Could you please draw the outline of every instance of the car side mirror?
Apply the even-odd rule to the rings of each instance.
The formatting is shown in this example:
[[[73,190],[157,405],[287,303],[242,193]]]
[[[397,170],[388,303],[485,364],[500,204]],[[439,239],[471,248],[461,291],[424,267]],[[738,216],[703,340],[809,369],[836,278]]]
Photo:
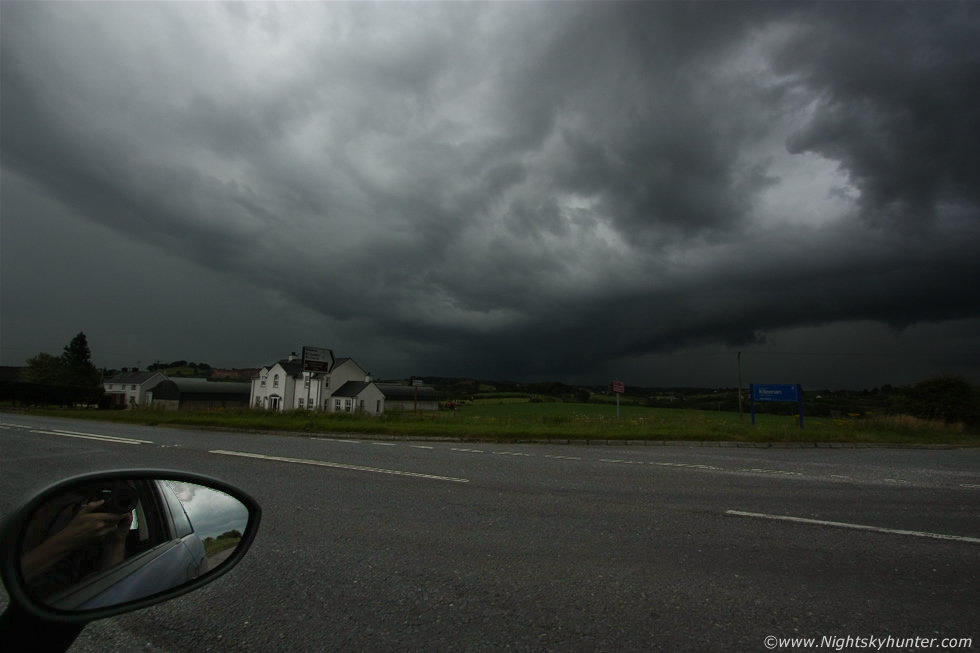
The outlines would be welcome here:
[[[245,492],[214,478],[170,470],[119,470],[70,478],[45,489],[13,513],[0,531],[0,572],[12,605],[36,618],[47,621],[80,624],[157,604],[208,584],[236,566],[251,545],[261,519],[261,507]]]

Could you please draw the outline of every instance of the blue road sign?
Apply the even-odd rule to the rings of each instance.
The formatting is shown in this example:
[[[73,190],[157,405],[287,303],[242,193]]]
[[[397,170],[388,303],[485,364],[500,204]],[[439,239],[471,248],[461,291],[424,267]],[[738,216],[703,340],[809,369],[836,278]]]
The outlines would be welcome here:
[[[798,384],[752,384],[752,397],[754,401],[789,402],[795,402],[799,401]]]
[[[803,416],[802,389],[800,384],[750,384],[751,406],[752,424],[755,425],[755,402],[794,402],[798,404],[799,423],[801,430],[803,426]]]

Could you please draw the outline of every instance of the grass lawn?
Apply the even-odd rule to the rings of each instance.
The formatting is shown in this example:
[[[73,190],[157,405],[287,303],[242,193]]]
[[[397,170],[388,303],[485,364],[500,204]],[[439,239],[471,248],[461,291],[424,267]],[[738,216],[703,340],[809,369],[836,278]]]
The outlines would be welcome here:
[[[615,404],[503,401],[468,404],[459,410],[422,413],[394,412],[379,417],[304,411],[277,413],[259,410],[202,411],[198,412],[64,410],[28,411],[33,414],[151,425],[166,425],[258,431],[364,434],[415,437],[440,437],[487,441],[511,441],[535,439],[590,440],[638,439],[676,441],[877,443],[882,444],[932,444],[980,446],[980,434],[965,431],[961,425],[947,425],[904,416],[868,416],[857,418],[805,418],[803,431],[794,416],[758,415],[754,427],[747,412],[741,419],[737,413],[622,405],[618,421]]]

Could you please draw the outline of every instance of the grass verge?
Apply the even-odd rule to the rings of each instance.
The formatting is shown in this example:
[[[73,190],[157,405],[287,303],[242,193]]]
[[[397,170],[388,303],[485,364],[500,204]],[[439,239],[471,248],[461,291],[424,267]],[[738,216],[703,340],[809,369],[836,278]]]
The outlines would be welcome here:
[[[592,404],[555,403],[503,403],[466,406],[463,410],[422,413],[394,412],[377,417],[355,414],[294,411],[275,413],[261,410],[176,412],[161,411],[29,410],[27,414],[147,425],[320,434],[370,434],[411,437],[440,437],[482,441],[557,440],[633,440],[807,443],[813,442],[918,445],[980,446],[980,434],[965,431],[961,425],[950,425],[903,416],[882,416],[840,419],[806,417],[802,431],[796,417],[757,415],[755,427],[749,417],[727,412],[622,406],[619,420],[614,407]]]

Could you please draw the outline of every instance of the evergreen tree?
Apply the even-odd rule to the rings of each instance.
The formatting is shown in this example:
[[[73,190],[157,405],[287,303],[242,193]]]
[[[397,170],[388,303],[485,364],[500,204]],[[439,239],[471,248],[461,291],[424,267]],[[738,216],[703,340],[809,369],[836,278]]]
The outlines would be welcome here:
[[[65,348],[61,358],[64,369],[64,383],[71,386],[88,387],[99,386],[100,374],[91,361],[91,354],[87,339],[83,332],[79,332]]]

